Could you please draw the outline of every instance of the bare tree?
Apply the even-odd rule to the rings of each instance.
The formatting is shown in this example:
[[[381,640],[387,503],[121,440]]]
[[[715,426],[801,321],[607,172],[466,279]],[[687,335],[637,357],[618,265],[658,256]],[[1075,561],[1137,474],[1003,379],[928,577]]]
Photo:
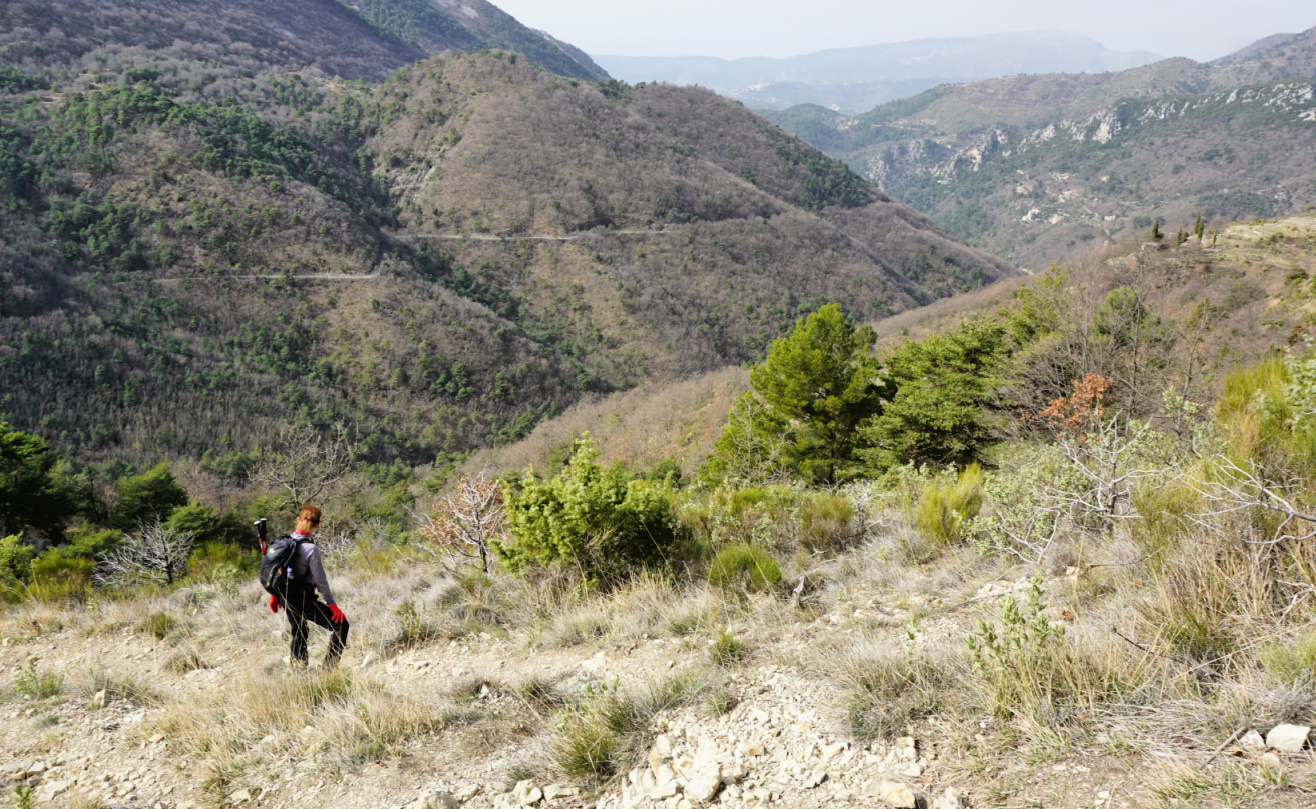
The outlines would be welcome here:
[[[123,534],[119,544],[105,554],[99,561],[94,572],[94,579],[98,584],[122,586],[143,581],[151,581],[171,584],[185,573],[187,560],[197,536],[193,533],[177,531],[156,520],[141,524],[135,532]]]
[[[1299,504],[1295,495],[1305,485],[1298,477],[1285,475],[1282,480],[1270,480],[1252,460],[1240,465],[1223,454],[1212,458],[1216,473],[1205,480],[1189,480],[1189,484],[1205,501],[1206,507],[1203,512],[1192,517],[1194,522],[1211,531],[1219,530],[1219,519],[1260,509],[1269,512],[1278,519],[1268,537],[1244,540],[1251,545],[1274,545],[1287,541],[1305,541],[1316,537],[1316,514]]]
[[[723,433],[727,440],[724,446],[725,474],[726,480],[752,486],[786,481],[790,476],[786,461],[787,442],[784,435],[765,426],[769,420],[767,405],[754,396],[744,399],[745,407],[732,409],[732,421]]]
[[[422,528],[422,534],[430,550],[449,564],[460,564],[460,560],[478,558],[484,572],[489,572],[489,541],[504,535],[506,522],[501,487],[496,481],[488,480],[483,470],[476,478],[464,477],[459,481],[455,492],[434,502],[433,514]]]
[[[261,457],[251,475],[252,481],[265,487],[286,493],[292,507],[311,502],[325,503],[342,499],[360,491],[363,485],[354,468],[359,455],[348,428],[340,422],[323,435],[306,423],[282,425],[273,444],[263,449]]]

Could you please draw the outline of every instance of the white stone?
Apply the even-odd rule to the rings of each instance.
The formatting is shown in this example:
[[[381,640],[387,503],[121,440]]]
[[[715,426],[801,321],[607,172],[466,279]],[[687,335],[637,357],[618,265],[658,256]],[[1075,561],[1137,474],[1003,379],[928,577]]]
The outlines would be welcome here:
[[[440,791],[436,791],[425,796],[417,800],[410,805],[409,809],[458,809],[460,802],[453,796],[446,792]]]
[[[807,789],[813,789],[823,782],[827,777],[826,770],[818,769],[807,775],[801,783],[802,788]]]
[[[561,798],[572,797],[579,794],[579,789],[570,785],[562,784],[552,784],[543,788],[543,794],[545,799],[549,801],[555,801]]]
[[[715,761],[706,760],[695,766],[689,781],[684,790],[685,797],[694,803],[699,804],[708,802],[715,796],[722,783],[721,766]]]
[[[877,797],[890,806],[900,809],[917,809],[918,803],[915,793],[906,785],[900,782],[882,781],[877,785]]]
[[[648,758],[650,767],[656,772],[665,763],[671,759],[672,755],[672,742],[671,737],[666,734],[660,734],[655,740],[654,744],[650,751]]]
[[[1272,729],[1267,735],[1265,741],[1267,746],[1283,753],[1296,753],[1301,751],[1307,740],[1311,727],[1286,724],[1281,724]]]
[[[1239,741],[1240,747],[1245,751],[1255,753],[1262,752],[1266,749],[1265,739],[1254,729],[1245,733]]]
[[[242,789],[234,792],[227,797],[230,804],[237,804],[249,802],[252,798],[251,793],[246,789]]]
[[[524,807],[532,806],[538,803],[543,798],[543,794],[541,790],[533,784],[531,780],[527,779],[517,783],[512,792],[513,797],[517,805]]]
[[[930,809],[967,809],[969,805],[967,800],[958,789],[952,788],[948,788],[943,796],[934,800],[931,805]]]

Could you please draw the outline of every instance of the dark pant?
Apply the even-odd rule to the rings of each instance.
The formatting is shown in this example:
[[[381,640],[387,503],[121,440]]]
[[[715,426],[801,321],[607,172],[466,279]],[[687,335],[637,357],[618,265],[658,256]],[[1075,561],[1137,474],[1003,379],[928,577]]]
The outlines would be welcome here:
[[[332,668],[337,665],[347,641],[350,626],[347,620],[335,623],[327,605],[320,601],[315,591],[297,588],[289,593],[285,606],[291,630],[291,657],[294,664],[306,665],[308,661],[308,620],[332,632],[324,662],[325,668]]]

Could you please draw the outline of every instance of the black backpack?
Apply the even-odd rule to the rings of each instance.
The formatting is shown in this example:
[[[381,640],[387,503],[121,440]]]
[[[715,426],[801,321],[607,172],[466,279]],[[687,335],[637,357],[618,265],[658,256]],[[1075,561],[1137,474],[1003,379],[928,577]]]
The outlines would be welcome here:
[[[275,540],[268,548],[262,557],[259,570],[259,580],[266,591],[281,598],[286,598],[292,579],[292,562],[299,545],[306,540],[296,539],[289,535],[284,535]]]

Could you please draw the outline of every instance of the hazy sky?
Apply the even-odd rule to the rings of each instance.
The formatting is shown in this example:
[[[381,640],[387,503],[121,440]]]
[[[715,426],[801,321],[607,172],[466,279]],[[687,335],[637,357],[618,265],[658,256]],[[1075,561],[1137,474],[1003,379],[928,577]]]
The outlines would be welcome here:
[[[745,56],[792,56],[829,48],[849,47],[933,37],[950,37],[1038,29],[1057,29],[1086,34],[1114,50],[1142,50],[1203,60],[1215,58],[1272,33],[1301,31],[1316,25],[1316,4],[1309,0],[1094,0],[1088,2],[1020,0],[904,0],[648,0],[492,0],[497,5],[531,27],[542,29],[593,54],[648,56],[705,55],[733,58]]]

